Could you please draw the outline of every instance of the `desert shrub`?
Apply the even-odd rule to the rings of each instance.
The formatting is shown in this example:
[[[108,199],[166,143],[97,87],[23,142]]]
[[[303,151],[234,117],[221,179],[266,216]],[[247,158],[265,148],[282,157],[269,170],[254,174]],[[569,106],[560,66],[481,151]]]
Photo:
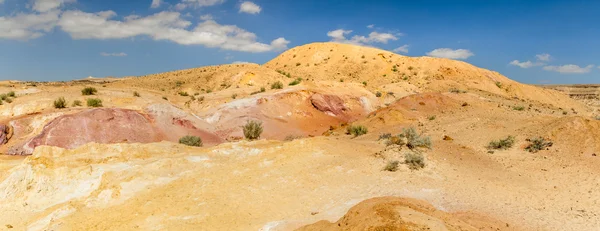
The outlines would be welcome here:
[[[498,88],[502,88],[503,84],[500,82],[495,82],[495,84]]]
[[[282,89],[283,87],[283,83],[279,81],[276,82],[271,85],[271,89]]]
[[[206,93],[211,93],[214,91],[212,89],[208,89],[207,88]]]
[[[162,98],[163,100],[167,100],[169,99],[165,96],[163,96]]]
[[[396,66],[393,66],[392,70],[393,72],[397,72],[398,71]]]
[[[88,87],[84,88],[81,92],[82,92],[82,95],[95,95],[97,93],[97,89],[96,89],[92,87]]]
[[[350,134],[354,136],[355,137],[360,136],[366,134],[367,134],[368,130],[366,127],[361,125],[356,125],[358,126],[349,126],[347,130],[347,134]]]
[[[513,110],[520,111],[522,111],[526,108],[523,106],[513,106]]]
[[[133,94],[134,97],[140,97],[140,94],[136,91],[134,91]]]
[[[396,160],[392,161],[389,161],[386,166],[385,166],[383,170],[386,171],[394,172],[397,171],[399,166],[400,162]]]
[[[205,97],[203,96],[200,97],[196,99],[201,102],[204,101]]]
[[[530,152],[535,153],[541,150],[543,150],[553,145],[553,142],[552,142],[541,137],[535,137],[537,138],[532,138],[525,140],[531,143],[524,149]]]
[[[509,136],[506,138],[498,140],[494,140],[489,143],[487,147],[489,149],[501,149],[505,150],[510,148],[514,145],[515,141],[515,137],[513,136]]]
[[[87,101],[87,106],[90,107],[100,107],[104,106],[102,104],[102,100],[97,98],[88,98]]]
[[[187,136],[182,137],[179,139],[179,143],[182,144],[189,146],[199,147],[203,146],[203,143],[201,138],[197,136],[192,136],[189,135]]]
[[[247,123],[242,127],[245,138],[251,140],[255,140],[259,138],[263,131],[262,121],[247,121]]]
[[[344,82],[344,79],[340,79],[339,82]]]
[[[413,70],[415,68],[411,66],[410,67],[409,65],[408,70]]]
[[[300,84],[300,83],[302,80],[302,78],[298,78],[288,84],[290,85],[291,86],[292,86]]]
[[[6,98],[4,101],[8,103],[12,103],[14,101],[10,98]]]
[[[455,88],[451,88],[449,91],[450,93],[454,93],[457,94],[462,92],[460,90]]]
[[[0,99],[2,100],[6,100],[8,97],[8,95],[6,94],[0,94]]]
[[[232,94],[231,98],[234,99],[236,99],[238,95],[239,94],[234,94],[236,93]]]
[[[261,87],[260,90],[261,94],[263,92],[266,92],[266,88],[265,87]]]
[[[391,133],[383,133],[382,135],[381,133],[378,140],[390,139],[392,137]]]
[[[82,101],[78,100],[74,100],[72,104],[73,107],[80,106],[82,106]]]
[[[422,153],[418,152],[407,152],[405,155],[405,161],[404,163],[408,165],[409,168],[413,170],[417,170],[425,167],[425,159]]]
[[[300,63],[296,63],[296,66],[300,66],[302,64]]]
[[[196,92],[195,91],[194,96],[197,96],[201,93]]]
[[[12,98],[16,97],[16,93],[13,91],[9,91],[11,92],[7,93],[8,98],[9,97],[14,97]]]
[[[364,59],[366,57],[363,55],[360,57]]]
[[[569,113],[567,111],[563,111],[562,113],[563,115],[567,115]]]
[[[399,135],[395,136],[391,136],[390,139],[389,137],[385,143],[387,146],[394,145],[402,146],[406,144],[406,143],[403,137]]]
[[[0,98],[0,105],[3,105],[3,102]]]
[[[411,127],[407,129],[403,129],[403,133],[399,136],[406,138],[406,144],[409,149],[413,149],[417,147],[427,148],[430,149],[432,145],[430,137],[425,137],[421,135],[423,134],[418,134],[415,128]]]
[[[292,141],[296,139],[300,139],[304,137],[297,135],[289,135],[285,137],[284,141]]]
[[[188,96],[190,95],[186,92],[183,91],[178,93],[180,96]]]
[[[365,86],[367,86],[367,83],[368,82],[364,81],[361,83]]]
[[[431,116],[430,117],[429,115],[428,120],[432,121],[436,119],[436,116],[434,115]]]
[[[183,83],[182,81],[177,81],[175,82],[176,86],[176,87],[180,87]]]
[[[53,104],[54,104],[54,108],[61,109],[66,108],[67,104],[67,103],[64,97],[59,97],[61,98],[56,99]]]
[[[375,97],[381,97],[382,95],[382,93],[378,91],[378,93],[377,91],[375,95],[377,96]]]

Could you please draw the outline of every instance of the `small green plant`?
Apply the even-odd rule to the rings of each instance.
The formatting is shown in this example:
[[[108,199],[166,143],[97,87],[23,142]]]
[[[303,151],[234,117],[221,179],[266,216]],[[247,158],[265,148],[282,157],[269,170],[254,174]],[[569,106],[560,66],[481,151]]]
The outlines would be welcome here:
[[[563,115],[567,115],[569,113],[567,111],[563,111],[562,113]]]
[[[296,63],[296,66],[300,66],[302,64],[300,63]]]
[[[389,161],[386,166],[385,166],[383,170],[385,171],[396,172],[398,169],[400,162],[396,160],[392,161]]]
[[[183,91],[178,93],[180,96],[188,96],[190,95],[186,92]]]
[[[408,165],[408,167],[412,170],[417,170],[425,167],[425,160],[423,154],[419,152],[407,152],[405,155],[405,161],[404,163]]]
[[[176,81],[175,83],[176,87],[180,87],[183,83],[182,81]]]
[[[271,89],[282,89],[283,87],[283,83],[279,81],[276,82],[271,85]]]
[[[455,88],[452,88],[448,91],[451,93],[453,93],[458,94],[462,92],[460,90]]]
[[[10,91],[7,95],[8,97],[12,97],[15,98],[16,97],[16,93],[14,91]]]
[[[243,131],[243,133],[246,139],[253,140],[255,140],[259,138],[263,131],[262,121],[247,121],[247,122],[243,127],[242,125]]]
[[[236,99],[238,95],[239,94],[234,94],[236,93],[232,94],[231,98],[234,99]]]
[[[203,143],[201,138],[197,136],[192,136],[189,135],[187,136],[182,137],[179,139],[179,143],[182,144],[189,146],[199,147],[203,146]]]
[[[535,137],[537,138],[532,138],[525,140],[531,143],[524,149],[530,152],[535,153],[541,150],[543,150],[553,145],[553,142],[552,142],[541,137]]]
[[[341,79],[338,81],[343,82],[344,82],[344,79]]]
[[[430,117],[429,115],[428,120],[432,121],[436,119],[436,116],[434,115],[431,116]]]
[[[406,144],[409,149],[414,149],[418,147],[426,148],[431,149],[432,144],[431,141],[430,137],[426,137],[421,134],[418,134],[415,128],[411,127],[407,129],[403,129],[403,133],[398,136],[405,138],[406,138]]]
[[[364,81],[361,83],[365,86],[367,86],[367,83],[368,82]]]
[[[266,92],[266,88],[265,87],[261,87],[260,90],[261,93]]]
[[[8,97],[8,95],[6,94],[0,94],[0,99],[2,100],[6,100]]]
[[[487,147],[489,149],[500,149],[505,150],[510,148],[514,145],[515,141],[515,137],[513,136],[509,136],[505,138],[498,140],[494,140],[489,143]]]
[[[384,133],[380,134],[380,135],[378,140],[382,140],[389,139],[392,137],[391,133]]]
[[[90,107],[100,107],[104,106],[102,104],[102,100],[97,98],[88,98],[87,101],[87,106]]]
[[[97,93],[97,89],[92,87],[88,87],[84,88],[81,92],[82,92],[82,95],[95,95]]]
[[[382,93],[378,91],[378,93],[377,91],[375,95],[377,96],[375,97],[381,97],[382,95]]]
[[[208,89],[207,88],[206,93],[211,93],[214,91],[212,89]]]
[[[140,97],[140,94],[136,91],[134,91],[133,94],[134,97]]]
[[[354,136],[355,137],[361,136],[362,135],[367,134],[368,130],[365,126],[359,125],[355,126],[349,126],[347,129],[347,134],[350,134]]]
[[[410,66],[408,68],[409,72],[410,71],[414,69],[414,67]]]
[[[364,59],[366,57],[363,55],[360,57]]]
[[[14,101],[10,98],[6,98],[4,101],[8,103],[12,103]]]
[[[300,139],[304,137],[297,135],[289,135],[285,137],[284,141],[292,141],[296,139]]]
[[[513,106],[513,110],[520,111],[522,111],[526,108],[523,106]]]
[[[396,66],[393,66],[392,70],[393,72],[397,72],[398,70]]]
[[[502,88],[503,84],[500,82],[495,82],[495,84],[498,88]]]
[[[291,86],[292,86],[300,84],[302,80],[302,78],[298,78],[288,84],[290,85]]]
[[[74,100],[72,104],[73,107],[82,106],[82,101],[78,100]]]
[[[194,96],[197,96],[201,93],[196,92],[195,91]]]
[[[67,103],[64,97],[59,97],[61,98],[56,99],[53,104],[54,104],[54,108],[61,109],[66,108],[67,104]]]

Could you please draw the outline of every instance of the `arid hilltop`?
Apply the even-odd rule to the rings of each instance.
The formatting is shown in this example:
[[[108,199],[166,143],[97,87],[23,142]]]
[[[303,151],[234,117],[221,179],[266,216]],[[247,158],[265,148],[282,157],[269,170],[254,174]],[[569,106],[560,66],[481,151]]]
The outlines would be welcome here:
[[[236,64],[202,67],[143,76],[63,82],[0,81],[0,154],[0,179],[0,228],[19,230],[594,230],[600,226],[600,211],[597,176],[600,168],[600,122],[593,98],[569,97],[583,90],[576,87],[541,87],[519,83],[497,73],[460,61],[428,57],[409,57],[373,48],[334,43],[314,43],[292,48],[265,64]]]

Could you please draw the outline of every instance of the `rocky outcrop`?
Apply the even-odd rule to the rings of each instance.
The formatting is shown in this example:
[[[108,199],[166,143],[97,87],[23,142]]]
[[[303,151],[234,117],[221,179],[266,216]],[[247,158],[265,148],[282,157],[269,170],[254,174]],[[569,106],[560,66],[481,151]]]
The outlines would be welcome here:
[[[0,125],[0,145],[2,145],[6,144],[11,137],[12,137],[13,131],[12,127],[9,125]]]
[[[8,155],[30,155],[36,147],[43,145],[72,149],[88,143],[151,143],[165,140],[177,142],[180,137],[187,135],[193,135],[201,137],[206,145],[213,145],[223,142],[219,137],[205,130],[199,129],[190,118],[184,117],[185,113],[181,111],[181,115],[171,115],[167,113],[144,113],[133,110],[114,108],[101,108],[87,110],[73,114],[60,116],[46,125],[40,134],[30,139],[23,144],[12,147],[8,150]]]
[[[311,96],[310,101],[313,106],[318,110],[325,113],[330,115],[335,116],[343,115],[347,109],[344,104],[344,102],[339,96],[333,95],[327,95],[316,93]]]

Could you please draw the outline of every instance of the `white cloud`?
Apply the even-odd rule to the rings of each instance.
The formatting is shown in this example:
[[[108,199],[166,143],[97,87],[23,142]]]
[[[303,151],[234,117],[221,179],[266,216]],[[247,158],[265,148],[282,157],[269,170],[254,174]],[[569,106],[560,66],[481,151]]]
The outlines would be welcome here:
[[[250,64],[250,62],[242,61],[236,61],[232,62],[232,64]]]
[[[156,8],[160,7],[160,6],[162,2],[162,0],[152,0],[151,7],[152,8]]]
[[[37,38],[42,36],[46,33],[51,31],[55,27],[58,20],[60,12],[55,10],[53,11],[42,13],[36,13],[28,14],[20,13],[12,17],[0,17],[0,39],[6,39],[25,40]]]
[[[75,0],[35,0],[33,4],[33,10],[34,10],[38,12],[47,12],[58,8],[67,3],[73,3],[77,1]]]
[[[511,65],[518,66],[522,68],[528,68],[536,66],[542,66],[545,64],[540,62],[534,63],[528,60],[528,61],[521,62],[517,60],[514,60],[509,63]]]
[[[209,20],[213,20],[213,19],[212,15],[208,14],[200,16],[200,19],[204,21]]]
[[[144,17],[134,16],[135,15],[125,17],[123,21],[115,20],[109,20],[117,15],[112,11],[105,11],[94,13],[88,13],[80,11],[65,11],[58,24],[62,30],[70,34],[73,39],[116,39],[129,38],[144,35],[148,36],[155,40],[166,40],[185,45],[203,45],[209,47],[217,47],[222,49],[249,52],[263,52],[277,50],[286,49],[289,41],[283,38],[279,38],[274,40],[269,44],[257,42],[257,36],[253,33],[249,32],[234,25],[221,25],[211,19],[200,23],[194,29],[187,29],[192,23],[181,18],[181,14],[177,12],[162,12]]]
[[[175,5],[175,9],[179,11],[181,11],[187,8],[187,5],[182,3],[179,3]]]
[[[408,53],[408,49],[409,45],[403,45],[403,46],[393,49],[393,52],[400,53]]]
[[[249,1],[244,1],[240,6],[239,12],[242,13],[242,12],[250,14],[257,14],[261,12],[261,7],[254,3]]]
[[[589,73],[594,66],[595,65],[589,65],[585,67],[579,67],[578,65],[570,64],[566,64],[568,65],[556,66],[547,66],[543,67],[544,70],[558,72],[562,74],[580,74]]]
[[[551,59],[551,55],[550,55],[546,53],[542,54],[537,54],[536,57],[539,61],[549,61]]]
[[[366,27],[370,29],[374,28],[375,25],[373,24],[371,24]]]
[[[330,31],[327,34],[327,36],[331,37],[333,42],[345,43],[357,45],[362,45],[374,43],[386,43],[391,40],[397,40],[398,38],[392,34],[386,33],[371,32],[368,37],[355,35],[349,41],[345,36],[353,32],[350,30],[336,29],[338,30]]]
[[[428,56],[453,59],[466,59],[474,55],[471,51],[464,49],[458,49],[454,50],[449,48],[438,48],[427,53]]]
[[[175,8],[178,10],[182,10],[189,6],[190,7],[198,8],[200,7],[211,6],[221,4],[225,2],[225,0],[182,0],[182,2],[177,4],[176,4]]]
[[[127,56],[127,54],[123,52],[117,53],[109,53],[103,52],[99,54],[102,56],[106,56],[109,57],[107,56],[122,57]]]

